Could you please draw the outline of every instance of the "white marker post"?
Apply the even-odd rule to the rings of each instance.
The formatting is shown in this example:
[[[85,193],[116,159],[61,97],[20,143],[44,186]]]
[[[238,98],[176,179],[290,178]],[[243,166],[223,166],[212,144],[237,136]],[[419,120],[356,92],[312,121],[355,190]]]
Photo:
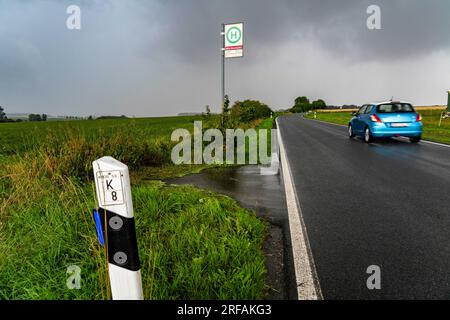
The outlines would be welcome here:
[[[143,295],[142,284],[135,226],[134,214],[128,167],[124,164],[111,157],[104,157],[93,162],[94,177],[96,186],[97,196],[101,214],[106,216],[106,226],[103,227],[106,233],[106,242],[109,259],[109,272],[112,296],[114,300],[143,300]]]
[[[447,109],[447,113],[450,114],[450,90],[448,90],[447,95],[448,93],[448,98]]]

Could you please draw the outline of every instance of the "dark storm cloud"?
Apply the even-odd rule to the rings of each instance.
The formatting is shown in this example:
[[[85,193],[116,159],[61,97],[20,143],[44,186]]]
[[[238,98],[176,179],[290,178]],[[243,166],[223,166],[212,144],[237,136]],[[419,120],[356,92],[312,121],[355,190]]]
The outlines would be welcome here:
[[[449,49],[450,37],[447,32],[450,28],[450,2],[446,0],[421,1],[389,0],[378,1],[342,0],[301,1],[297,0],[278,1],[268,0],[199,0],[195,1],[161,1],[159,20],[165,27],[165,36],[162,42],[185,59],[203,61],[202,52],[217,50],[217,34],[219,30],[218,21],[245,21],[248,41],[256,47],[274,46],[293,41],[315,41],[325,49],[334,52],[338,51],[353,58],[371,59],[402,58],[411,55],[427,54],[433,51]],[[366,26],[368,15],[365,10],[372,4],[381,6],[382,30],[376,31],[368,30]]]
[[[224,22],[245,21],[246,58],[227,63],[228,81],[227,90],[234,99],[261,98],[276,108],[290,106],[295,95],[306,94],[313,98],[324,97],[331,103],[358,103],[374,97],[400,94],[419,103],[440,101],[439,93],[450,85],[445,74],[449,73],[450,21],[450,0],[423,1],[419,0],[283,0],[152,0],[69,1],[43,0],[0,0],[0,103],[11,111],[42,112],[57,114],[99,114],[158,115],[201,110],[206,103],[218,110],[220,67],[220,24]],[[71,4],[80,5],[82,12],[82,31],[70,31],[65,27],[66,9]],[[381,6],[382,30],[370,31],[366,28],[367,8],[371,3]],[[397,73],[402,73],[402,81],[398,81]]]

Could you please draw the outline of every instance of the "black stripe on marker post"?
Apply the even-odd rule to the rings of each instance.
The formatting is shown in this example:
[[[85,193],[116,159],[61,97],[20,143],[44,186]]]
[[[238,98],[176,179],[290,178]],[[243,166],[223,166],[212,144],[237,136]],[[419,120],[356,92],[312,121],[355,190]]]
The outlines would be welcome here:
[[[135,226],[135,218],[126,218],[104,209],[100,207],[99,212],[102,214],[106,214],[106,221],[109,263],[131,271],[140,271],[140,265]]]

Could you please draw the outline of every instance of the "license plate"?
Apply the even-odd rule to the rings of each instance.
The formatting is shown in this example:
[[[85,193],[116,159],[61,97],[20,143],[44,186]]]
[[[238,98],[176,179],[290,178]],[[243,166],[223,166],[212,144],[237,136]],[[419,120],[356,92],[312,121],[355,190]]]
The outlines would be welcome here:
[[[395,128],[402,127],[406,127],[409,125],[405,123],[393,123],[392,122],[391,127],[397,127]]]

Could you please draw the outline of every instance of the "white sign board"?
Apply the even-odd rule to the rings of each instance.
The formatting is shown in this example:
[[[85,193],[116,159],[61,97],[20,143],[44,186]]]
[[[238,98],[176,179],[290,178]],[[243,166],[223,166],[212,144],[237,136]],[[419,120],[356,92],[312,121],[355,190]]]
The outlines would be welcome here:
[[[224,36],[224,42],[225,58],[238,58],[243,57],[244,41],[244,27],[243,23],[236,23],[234,24],[229,24],[225,25]]]
[[[134,216],[130,183],[129,176],[129,171],[127,166],[111,157],[104,157],[93,162],[94,175],[99,206],[104,209],[112,211],[116,214],[129,218],[133,218]]]
[[[120,205],[124,204],[124,197],[122,183],[122,175],[120,171],[112,171],[104,172],[100,171],[96,173],[97,184],[100,188],[99,196],[100,206],[104,207],[107,206]]]

